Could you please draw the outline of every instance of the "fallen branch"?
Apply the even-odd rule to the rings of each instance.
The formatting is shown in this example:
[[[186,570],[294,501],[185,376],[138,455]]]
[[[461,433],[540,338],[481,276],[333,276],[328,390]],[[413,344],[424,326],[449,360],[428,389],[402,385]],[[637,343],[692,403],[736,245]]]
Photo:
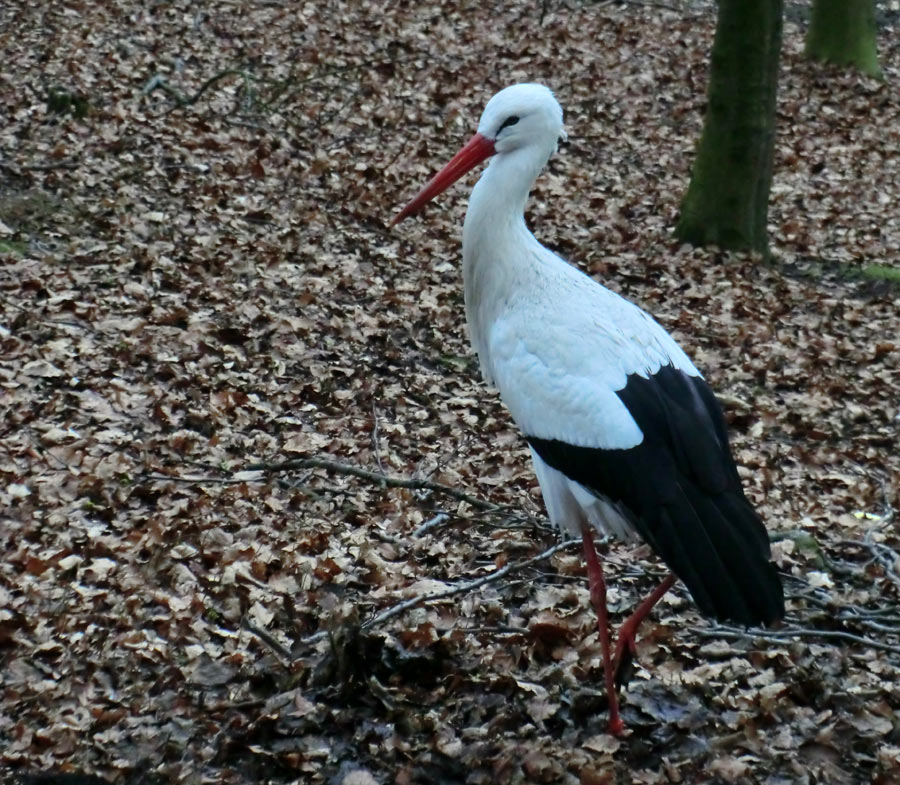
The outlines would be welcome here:
[[[614,0],[623,5],[669,10],[673,12],[687,16],[685,7],[679,7],[668,3],[660,2],[646,2],[642,0]]]
[[[410,598],[386,609],[362,624],[360,630],[369,630],[413,608],[421,605],[440,601],[473,591],[485,585],[499,580],[508,575],[526,568],[550,557],[559,551],[581,543],[579,539],[571,539],[559,543],[534,556],[522,561],[509,563],[503,567],[476,579],[461,582],[443,590]],[[328,631],[320,631],[301,640],[303,645],[311,645],[327,637]]]
[[[900,646],[896,646],[846,632],[840,631],[797,628],[787,628],[780,630],[769,630],[765,631],[740,629],[722,625],[717,625],[710,628],[703,628],[695,627],[691,629],[701,637],[710,638],[738,639],[747,638],[780,642],[794,638],[806,638],[813,637],[839,639],[896,654],[900,654]]]
[[[872,538],[872,532],[867,532],[863,540],[847,539],[840,540],[838,544],[847,544],[867,550],[872,555],[872,560],[878,563],[884,571],[886,576],[900,592],[900,575],[894,565],[900,565],[900,554],[886,544],[875,542]]]
[[[199,476],[183,476],[169,475],[157,473],[146,473],[135,478],[136,482],[142,481],[163,482],[173,482],[185,484],[237,484],[254,481],[250,478],[219,477]]]
[[[287,662],[291,662],[294,658],[292,652],[285,647],[264,629],[260,628],[248,621],[246,617],[241,621],[241,626],[246,630],[259,638],[263,641],[283,659]]]
[[[390,476],[351,465],[320,458],[298,458],[275,463],[261,462],[250,464],[243,470],[250,471],[282,472],[308,468],[318,468],[367,480],[385,487],[392,487],[417,490],[426,490],[443,494],[464,502],[479,509],[492,511],[501,509],[501,506],[488,502],[446,485],[423,479],[409,479]]]
[[[448,520],[451,517],[446,513],[440,512],[427,521],[422,524],[412,532],[414,537],[419,537],[432,530],[433,529],[438,527]]]
[[[21,168],[25,170],[34,171],[51,171],[57,169],[77,169],[81,164],[79,160],[66,159],[53,162],[22,164]]]
[[[552,556],[559,551],[580,543],[578,539],[571,539],[557,544],[537,555],[522,561],[510,563],[501,568],[479,578],[459,583],[447,589],[417,597],[411,598],[387,609],[361,625],[361,629],[365,630],[377,626],[394,617],[416,606],[445,599],[472,591],[486,584],[497,581],[506,576]]]
[[[179,107],[190,106],[197,102],[210,87],[225,78],[232,76],[242,76],[246,82],[250,77],[245,71],[234,69],[226,69],[214,75],[206,80],[193,95],[187,96],[168,82],[165,76],[161,74],[156,74],[148,80],[141,92],[145,96],[157,89],[161,89],[173,98]]]
[[[254,102],[267,112],[275,111],[304,90],[311,82],[323,82],[331,77],[363,70],[370,70],[381,65],[401,63],[425,56],[432,57],[432,52],[413,51],[401,57],[388,52],[386,58],[376,58],[363,62],[323,69],[302,78],[296,78],[291,69],[291,75],[284,79],[270,79],[242,68],[227,68],[210,76],[193,94],[188,95],[172,85],[164,73],[158,72],[148,79],[140,92],[144,97],[157,90],[161,90],[171,97],[178,108],[193,106],[212,87],[220,81],[231,76],[237,76],[242,79],[248,93],[252,92],[253,86],[257,84],[269,87],[268,100]]]

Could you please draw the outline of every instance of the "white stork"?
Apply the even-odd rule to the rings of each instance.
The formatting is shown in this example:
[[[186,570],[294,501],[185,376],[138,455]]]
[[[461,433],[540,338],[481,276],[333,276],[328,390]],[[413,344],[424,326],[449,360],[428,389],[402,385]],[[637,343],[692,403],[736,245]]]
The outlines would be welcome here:
[[[601,643],[611,732],[619,735],[624,729],[615,688],[622,668],[635,652],[635,632],[655,602],[680,578],[703,613],[720,620],[746,625],[770,624],[784,615],[783,589],[771,557],[766,529],[744,495],[730,450],[721,409],[702,376],[671,336],[644,311],[602,286],[541,245],[526,227],[523,212],[532,185],[564,134],[561,108],[550,90],[539,84],[516,84],[497,93],[487,104],[475,135],[393,220],[394,224],[414,213],[483,160],[492,159],[472,191],[463,227],[463,272],[468,330],[485,379],[495,385],[528,444],[550,519],[562,530],[582,539]],[[673,571],[622,625],[615,652],[611,657],[605,583],[591,534],[596,531],[628,540],[641,536]]]

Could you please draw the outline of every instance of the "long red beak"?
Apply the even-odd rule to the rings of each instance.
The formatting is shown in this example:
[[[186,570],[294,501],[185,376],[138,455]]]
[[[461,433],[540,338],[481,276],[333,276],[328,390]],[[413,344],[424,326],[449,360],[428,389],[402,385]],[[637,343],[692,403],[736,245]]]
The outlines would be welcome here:
[[[392,226],[418,211],[428,202],[443,192],[469,171],[487,158],[495,154],[494,141],[480,134],[476,133],[469,141],[421,190],[394,218],[391,223]]]

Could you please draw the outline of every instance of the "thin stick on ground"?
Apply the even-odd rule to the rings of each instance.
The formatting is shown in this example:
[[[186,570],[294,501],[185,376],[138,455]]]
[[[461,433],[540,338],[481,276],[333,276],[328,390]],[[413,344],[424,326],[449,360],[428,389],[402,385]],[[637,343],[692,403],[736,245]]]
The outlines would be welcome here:
[[[323,469],[336,473],[365,479],[383,487],[389,487],[428,491],[442,494],[466,503],[479,510],[490,512],[500,511],[506,509],[503,505],[488,502],[457,489],[426,479],[402,478],[383,474],[352,465],[319,458],[299,458],[276,462],[259,462],[250,464],[232,474],[243,474],[247,472],[263,472],[274,473],[285,472],[301,469]],[[263,481],[264,477],[231,476],[233,477],[187,475],[183,476],[148,473],[138,479],[148,481],[173,482],[192,484],[214,483],[225,484]]]
[[[812,637],[838,639],[889,652],[900,655],[900,646],[896,646],[846,632],[841,631],[798,628],[787,628],[780,630],[747,630],[723,626],[715,626],[711,628],[693,628],[694,633],[706,638],[737,639],[746,638],[780,642],[794,638]]]
[[[482,510],[495,510],[502,509],[500,505],[493,504],[451,487],[429,480],[394,477],[347,464],[320,458],[299,458],[276,462],[257,462],[244,467],[245,471],[283,472],[306,468],[318,468],[367,480],[383,486],[416,490],[426,490],[446,495]]]
[[[290,650],[285,647],[273,636],[267,631],[253,624],[245,618],[241,620],[241,626],[246,630],[259,638],[265,643],[283,659],[287,662],[291,662],[294,658]]]
[[[407,599],[382,611],[361,625],[362,630],[370,630],[411,609],[421,605],[440,601],[476,590],[482,586],[496,581],[548,558],[560,551],[579,544],[579,540],[571,539],[556,544],[537,555],[521,561],[509,563],[503,567],[476,579],[461,582],[443,590]],[[314,644],[328,636],[327,631],[320,631],[301,640],[304,645]]]
[[[361,625],[362,630],[370,629],[412,608],[422,604],[443,600],[451,597],[470,592],[482,586],[495,581],[545,559],[564,549],[576,544],[580,544],[579,540],[572,539],[557,544],[537,555],[522,561],[510,563],[499,569],[479,578],[457,584],[447,589],[417,597],[411,598],[387,609]]]
[[[373,421],[372,438],[373,453],[380,473],[384,476],[385,472],[380,454],[380,447],[379,424],[377,408],[373,400],[372,407],[372,417]]]
[[[414,537],[421,537],[426,533],[440,526],[450,518],[449,514],[441,512],[422,524],[412,532]]]
[[[173,98],[177,106],[182,107],[190,106],[197,102],[209,88],[225,78],[233,76],[243,77],[245,81],[251,78],[244,70],[230,68],[219,72],[208,78],[193,95],[186,95],[172,85],[163,74],[158,73],[149,79],[142,90],[142,95],[148,95],[156,89],[161,89]]]
[[[886,544],[873,541],[872,531],[866,533],[863,540],[846,539],[840,540],[837,544],[849,544],[869,551],[873,558],[883,569],[887,577],[900,592],[900,573],[896,570],[895,565],[900,564],[900,554]]]

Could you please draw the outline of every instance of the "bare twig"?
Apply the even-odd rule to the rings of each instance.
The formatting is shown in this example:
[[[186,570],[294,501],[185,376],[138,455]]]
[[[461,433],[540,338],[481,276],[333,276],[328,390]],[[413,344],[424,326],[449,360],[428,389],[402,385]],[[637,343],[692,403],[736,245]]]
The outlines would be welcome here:
[[[900,635],[900,625],[887,625],[870,619],[862,618],[857,618],[844,616],[839,618],[843,620],[857,621],[858,625],[880,632],[884,632],[889,634]]]
[[[245,617],[241,623],[242,627],[262,640],[283,659],[288,662],[292,662],[294,658],[291,652],[269,633],[265,630],[254,625]]]
[[[372,407],[373,426],[372,437],[373,451],[380,474],[384,475],[385,473],[384,467],[381,460],[380,451],[379,425],[377,408],[373,400]]]
[[[412,534],[416,537],[420,537],[431,530],[439,526],[449,519],[449,515],[442,512],[437,514],[414,530]]]
[[[389,534],[377,528],[370,529],[371,536],[380,541],[396,546],[402,550],[405,548],[405,543],[403,539]]]
[[[499,626],[466,627],[462,628],[467,634],[484,634],[507,635],[528,635],[529,629],[524,627],[508,626]]]
[[[252,478],[217,477],[203,476],[184,476],[168,475],[153,473],[149,473],[135,478],[138,482],[142,480],[150,481],[171,482],[186,484],[237,484],[247,482],[254,482]],[[263,481],[262,476],[257,481]]]
[[[147,82],[142,90],[142,95],[147,95],[157,89],[161,89],[173,98],[178,106],[182,107],[192,105],[197,102],[208,89],[221,80],[230,76],[241,76],[245,81],[249,78],[245,71],[235,69],[226,69],[208,78],[193,95],[187,96],[169,83],[165,76],[161,74],[156,74]]]
[[[900,564],[900,555],[893,549],[883,543],[875,542],[872,538],[872,531],[866,533],[863,540],[846,539],[840,540],[838,544],[852,545],[868,551],[872,556],[872,561],[879,563],[886,575],[900,592],[900,574],[894,566]]]
[[[32,171],[51,171],[57,169],[77,169],[81,164],[78,160],[64,159],[54,162],[24,164],[20,165],[22,169]]]
[[[249,103],[245,110],[251,109],[256,105],[260,106],[264,112],[273,112],[304,90],[309,83],[327,81],[330,77],[351,72],[370,69],[382,64],[407,61],[423,56],[423,52],[412,52],[404,56],[399,56],[389,53],[383,58],[373,58],[365,62],[322,69],[304,78],[295,78],[293,67],[287,79],[269,79],[244,69],[232,68],[223,70],[210,77],[191,95],[187,95],[171,84],[164,73],[157,73],[148,79],[141,91],[141,95],[148,95],[158,89],[169,95],[177,107],[183,108],[194,104],[214,85],[223,79],[232,76],[239,76],[243,79]],[[255,83],[270,86],[267,100],[258,100],[254,88]],[[329,119],[344,108],[343,106],[329,116]]]
[[[643,7],[669,10],[680,14],[685,15],[685,8],[662,2],[645,2],[641,0],[616,0],[619,4]]]
[[[263,462],[254,463],[244,467],[246,471],[282,472],[308,468],[318,468],[367,480],[386,487],[426,490],[443,494],[467,503],[478,509],[491,511],[501,509],[501,506],[483,500],[451,487],[428,480],[400,478],[382,474],[351,465],[320,458],[298,458],[275,463]]]
[[[489,583],[497,581],[506,576],[548,558],[559,551],[581,543],[576,539],[570,539],[552,546],[541,553],[522,561],[510,563],[501,568],[479,578],[468,581],[464,581],[444,590],[408,599],[383,611],[360,626],[364,630],[377,626],[394,617],[414,607],[424,604],[439,601],[462,594],[468,593]]]
[[[896,646],[842,631],[809,629],[801,628],[787,628],[780,630],[747,630],[720,625],[709,628],[693,627],[693,631],[702,637],[711,638],[739,639],[747,638],[780,642],[794,638],[802,638],[806,637],[838,639],[889,652],[900,655],[900,646]]]
[[[415,607],[425,604],[439,601],[470,592],[489,583],[497,581],[512,573],[516,572],[548,558],[561,550],[580,544],[580,540],[572,539],[557,544],[534,556],[522,561],[510,563],[501,568],[479,578],[458,583],[453,586],[443,590],[410,598],[388,608],[362,624],[361,630],[369,630]],[[320,631],[301,640],[303,645],[312,645],[328,636],[328,631]]]

